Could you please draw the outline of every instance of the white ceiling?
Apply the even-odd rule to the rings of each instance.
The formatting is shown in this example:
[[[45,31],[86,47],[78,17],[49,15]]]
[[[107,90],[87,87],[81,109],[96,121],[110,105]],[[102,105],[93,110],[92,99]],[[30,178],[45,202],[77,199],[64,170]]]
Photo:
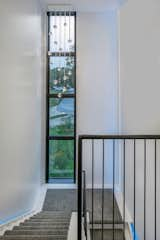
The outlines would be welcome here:
[[[114,9],[116,8],[123,3],[124,0],[43,0],[46,6],[49,5],[54,5],[52,4],[59,5],[64,5],[71,4],[73,6],[73,10],[79,11],[90,12],[103,12],[108,10],[109,9]]]

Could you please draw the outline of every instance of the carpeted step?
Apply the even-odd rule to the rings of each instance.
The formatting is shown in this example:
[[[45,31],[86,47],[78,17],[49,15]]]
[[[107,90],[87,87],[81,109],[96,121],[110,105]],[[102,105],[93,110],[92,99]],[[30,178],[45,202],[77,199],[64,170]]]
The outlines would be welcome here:
[[[67,219],[68,221],[69,217],[67,216],[63,216],[65,215],[61,216],[57,215],[59,216],[54,216],[50,217],[46,216],[45,217],[41,216],[40,217],[36,216],[35,217],[31,217],[30,220],[41,220],[39,221],[43,220],[46,221],[44,220],[48,221],[46,220],[52,220],[57,219],[55,220],[60,219]]]
[[[43,215],[43,216],[48,215],[46,216],[59,215],[64,215],[64,212],[60,211],[42,211],[38,213],[37,212],[36,216]]]
[[[58,223],[65,223],[69,222],[69,219],[64,218],[62,219],[51,219],[53,220],[49,219],[31,219],[24,222],[27,223],[40,223],[38,224],[43,223],[45,224],[46,223],[50,224],[51,223],[55,224]]]
[[[40,215],[49,215],[47,216],[54,215],[64,215],[64,212],[60,211],[43,211],[41,212],[40,212],[36,214],[37,216]]]
[[[1,238],[0,239],[1,240],[67,240],[67,236],[59,235],[49,235],[51,236],[43,235],[27,235],[29,236],[23,235],[6,235]]]
[[[59,215],[59,217],[49,218],[43,218],[33,217],[25,221],[38,221],[36,220],[41,221],[48,221],[61,220],[62,219],[63,220],[67,220],[68,222],[69,218],[65,216],[60,217]]]
[[[43,229],[47,230],[58,229],[67,229],[68,231],[69,225],[70,224],[62,224],[64,225],[58,224],[60,225],[48,225],[50,226],[46,225],[35,226],[29,225],[31,226],[24,226],[26,225],[22,226],[17,226],[12,229],[14,230],[36,230],[40,229],[39,230]]]
[[[52,235],[67,235],[67,232],[69,232],[65,229],[60,229],[44,230],[46,229],[41,230],[37,229],[39,230],[16,230],[6,231],[4,235],[4,236],[9,235],[18,235],[16,236],[21,235],[27,235],[25,236],[32,235],[45,235],[49,236]]]
[[[53,222],[48,222],[50,223],[46,222],[25,222],[20,224],[20,226],[35,226],[33,227],[40,226],[40,227],[45,226],[43,227],[49,226],[50,227],[55,226],[59,225],[57,226],[68,225],[69,227],[69,222],[67,221],[61,222],[63,221],[59,222],[55,222],[57,221]]]
[[[103,240],[113,240],[113,230],[104,230],[103,235]],[[124,240],[123,230],[120,230],[118,229],[114,231],[114,239],[117,240]],[[102,239],[102,230],[94,229],[93,232],[93,239],[100,240]],[[92,229],[91,231],[91,237],[92,235]]]
[[[31,219],[54,219],[65,218],[63,217],[67,218],[70,218],[69,214],[68,217],[66,214],[65,217],[63,213],[63,215],[54,215],[48,216],[50,215],[43,215],[45,216],[41,215],[37,215],[30,218]]]
[[[104,218],[103,223],[104,224],[113,224],[113,220],[105,220]],[[99,220],[93,219],[93,224],[102,224],[102,220]],[[114,221],[114,224],[123,224],[123,222],[121,221]],[[92,218],[90,221],[90,224],[92,224]]]

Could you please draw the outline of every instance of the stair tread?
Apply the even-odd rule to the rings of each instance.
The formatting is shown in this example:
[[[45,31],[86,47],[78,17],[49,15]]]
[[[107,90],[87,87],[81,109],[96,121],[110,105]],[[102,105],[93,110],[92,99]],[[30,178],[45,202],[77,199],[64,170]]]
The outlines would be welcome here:
[[[30,234],[26,235],[26,234],[21,235],[17,234],[18,235],[14,234],[12,235],[5,235],[2,237],[15,237],[13,238],[18,237],[33,237],[31,236],[36,237],[43,237],[41,236],[47,237],[48,235],[49,234],[40,234],[42,235],[37,234],[33,235],[32,234],[28,235]],[[55,232],[54,234],[50,234],[49,236],[61,236],[65,237],[67,235],[57,233],[57,235]]]
[[[5,234],[10,233],[8,234],[12,233],[14,234],[19,233],[17,234],[22,233],[26,234],[31,233],[35,234],[36,232],[36,234],[39,233],[48,233],[61,232],[65,232],[66,234],[67,230],[65,229],[63,229],[63,227],[60,229],[48,229],[50,230],[46,229],[37,229],[31,230],[33,229],[22,230],[24,229],[20,230],[22,229],[14,230],[7,230],[5,233]]]
[[[12,229],[15,230],[37,230],[35,229],[39,230],[43,229],[47,230],[48,228],[48,230],[57,229],[68,229],[69,225],[70,224],[62,225],[61,224],[59,225],[45,226],[41,225],[43,226],[17,226]]]
[[[105,240],[113,240],[113,230],[111,229],[104,229],[103,239]],[[124,240],[124,237],[123,230],[117,229],[115,230],[114,231],[114,235],[116,240]],[[102,238],[102,231],[100,230],[94,229],[93,231],[94,239],[99,240],[101,240]],[[92,230],[91,231],[92,233]]]
[[[38,221],[40,220],[34,221],[25,221],[25,223],[30,223],[33,224],[31,223],[35,224],[33,223],[44,224],[42,223],[47,224],[54,224],[59,223],[57,224],[62,223],[68,223],[69,221],[70,220],[63,219],[62,220],[58,220],[46,221]]]
[[[51,222],[49,221],[54,221],[59,220],[57,221],[61,220],[65,220],[69,221],[71,217],[56,217],[52,218],[32,218],[25,221],[46,221]]]
[[[57,226],[61,226],[59,225],[63,226],[61,225],[66,226],[68,225],[69,227],[69,222],[62,222],[56,223],[58,222],[46,223],[41,223],[37,222],[29,223],[31,222],[27,223],[21,223],[20,226],[35,226],[33,227],[37,226],[41,226],[39,227],[45,226],[43,227],[50,226],[48,227]]]
[[[33,223],[21,223],[20,226],[41,226],[39,227],[45,226],[43,227],[50,226],[48,227],[54,226],[66,225],[64,226],[68,225],[69,227],[69,222],[62,222],[56,223],[58,222],[53,223],[55,222],[51,223],[43,223],[35,222]]]
[[[65,221],[63,220],[67,221],[70,219],[68,218],[59,218],[47,219],[39,218],[36,218],[32,219],[26,220],[26,222],[31,221],[32,222],[37,221],[42,222],[40,221],[48,222],[46,221],[50,222],[52,221],[56,221],[59,220],[57,221],[61,220]]]
[[[67,236],[61,235],[36,235],[32,236],[34,235],[27,235],[29,236],[23,235],[6,235],[1,238],[0,239],[1,240],[6,240],[4,239],[11,240],[15,240],[19,239],[24,240],[66,240],[67,238]]]
[[[104,218],[103,223],[106,224],[113,224],[113,221],[111,220],[105,220]],[[102,220],[93,220],[93,224],[102,224]],[[114,221],[114,224],[123,224],[123,222],[121,221]],[[90,224],[92,224],[92,221],[90,221]]]
[[[32,219],[49,219],[62,218],[70,218],[70,216],[62,215],[63,216],[57,215],[53,215],[55,216],[36,216],[29,218]]]
[[[33,216],[52,216],[57,215],[61,216],[66,214],[69,215],[71,214],[69,212],[64,214],[63,212],[52,212],[48,213],[39,213]]]

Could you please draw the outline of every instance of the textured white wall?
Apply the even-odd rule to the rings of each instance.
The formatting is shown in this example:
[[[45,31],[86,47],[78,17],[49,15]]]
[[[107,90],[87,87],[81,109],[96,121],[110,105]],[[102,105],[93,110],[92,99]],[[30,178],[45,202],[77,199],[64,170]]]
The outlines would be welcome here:
[[[120,26],[119,24],[120,40],[120,93],[121,97],[119,102],[121,117],[121,129],[123,133],[134,134],[160,134],[160,117],[159,104],[160,96],[159,92],[160,86],[160,49],[159,45],[160,41],[160,2],[157,0],[128,0],[124,6],[120,10],[119,16]],[[154,189],[155,185],[154,178],[154,143],[151,141],[147,142],[148,147],[147,160],[147,191],[146,204],[147,208],[146,217],[146,233],[147,239],[154,239]],[[144,157],[143,142],[139,142],[137,147],[136,182],[136,189],[137,193],[136,198],[136,228],[138,232],[139,239],[143,239],[144,231],[143,233],[144,221],[143,217],[144,199],[143,193],[144,187]],[[126,155],[127,165],[126,167],[127,171],[126,181],[127,193],[127,203],[133,217],[133,143],[127,151],[127,157]],[[160,219],[160,196],[158,191],[157,194],[157,225]],[[159,175],[160,177],[159,166],[160,162],[158,157],[157,161],[157,188],[159,192],[160,186]],[[159,227],[157,227],[157,239],[160,239],[160,234]],[[159,144],[158,146],[158,156],[159,158]]]
[[[40,172],[41,150],[41,14],[39,0],[16,0],[12,1],[8,0],[0,0],[0,27],[1,31],[0,46],[0,223],[8,220],[32,208],[40,185]]]

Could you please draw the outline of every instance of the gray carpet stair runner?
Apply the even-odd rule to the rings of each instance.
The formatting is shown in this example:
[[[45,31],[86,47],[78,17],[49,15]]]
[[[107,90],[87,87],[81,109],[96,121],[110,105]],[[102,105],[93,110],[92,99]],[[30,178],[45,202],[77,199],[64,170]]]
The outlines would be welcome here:
[[[0,238],[0,240],[67,240],[68,231],[69,227],[70,219],[71,215],[67,215],[62,212],[47,211],[43,211],[41,212],[22,223],[18,226],[14,227],[12,231],[6,231],[3,237]]]

